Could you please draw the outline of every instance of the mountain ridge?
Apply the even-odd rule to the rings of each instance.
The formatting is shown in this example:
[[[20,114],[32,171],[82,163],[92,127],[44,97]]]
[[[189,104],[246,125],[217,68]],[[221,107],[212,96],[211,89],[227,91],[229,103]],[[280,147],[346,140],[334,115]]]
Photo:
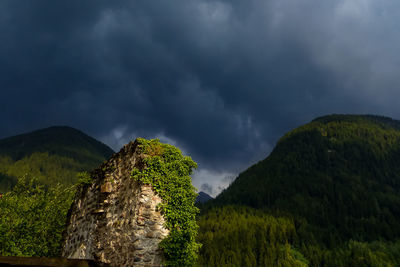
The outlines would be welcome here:
[[[26,175],[36,178],[45,184],[52,185],[56,183],[69,184],[76,182],[76,173],[83,171],[89,171],[111,156],[115,152],[103,143],[91,137],[80,130],[67,126],[52,126],[49,127],[13,136],[4,138],[0,140],[0,191],[8,191],[16,182],[16,180]]]
[[[78,129],[68,126],[60,126],[56,125],[12,136],[0,139],[0,155],[7,155],[16,160],[28,155],[32,151],[37,152],[48,151],[48,146],[51,144],[62,141],[64,146],[71,145],[74,141],[79,140],[87,144],[92,143],[98,145],[97,149],[103,156],[108,156],[114,152],[113,150],[103,143],[91,137]],[[57,153],[57,151],[53,147],[52,152]],[[9,149],[10,146],[13,150]]]

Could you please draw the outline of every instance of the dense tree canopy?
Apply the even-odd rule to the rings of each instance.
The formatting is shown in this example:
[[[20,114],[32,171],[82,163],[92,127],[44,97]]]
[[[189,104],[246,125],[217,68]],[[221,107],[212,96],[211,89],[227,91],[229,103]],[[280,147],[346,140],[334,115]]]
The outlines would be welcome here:
[[[40,184],[37,180],[25,177],[23,177],[18,182],[11,192],[4,194],[0,200],[0,255],[11,256],[43,256],[54,257],[60,255],[62,233],[65,227],[66,221],[66,215],[71,204],[74,193],[73,187],[67,187],[59,185],[55,185],[51,187],[46,187]]]
[[[281,267],[285,266],[302,267],[307,266],[308,262],[301,253],[292,246],[297,238],[294,224],[292,220],[284,217],[275,217],[254,209],[246,207],[234,206],[227,206],[210,209],[200,217],[199,222],[200,229],[199,240],[202,244],[201,255],[199,261],[199,266],[213,266],[217,267],[224,266],[277,266]]]

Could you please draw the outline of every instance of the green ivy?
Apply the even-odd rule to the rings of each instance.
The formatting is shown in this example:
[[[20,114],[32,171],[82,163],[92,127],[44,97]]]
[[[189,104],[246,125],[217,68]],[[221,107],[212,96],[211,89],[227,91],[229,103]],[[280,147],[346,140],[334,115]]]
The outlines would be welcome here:
[[[193,266],[196,262],[199,249],[201,245],[195,241],[199,227],[196,223],[196,215],[200,210],[194,205],[197,194],[195,188],[191,183],[191,176],[193,169],[197,168],[197,164],[188,156],[183,156],[179,149],[171,145],[162,143],[157,139],[149,140],[138,138],[139,148],[145,156],[143,160],[145,166],[140,170],[135,168],[131,176],[136,180],[146,184],[152,185],[156,193],[162,198],[162,202],[158,208],[166,220],[166,226],[170,231],[169,235],[160,243],[160,248],[164,249],[165,263],[168,266]]]
[[[85,171],[83,172],[81,172],[77,173],[78,183],[77,181],[77,186],[83,186],[92,184],[93,180],[89,173]]]

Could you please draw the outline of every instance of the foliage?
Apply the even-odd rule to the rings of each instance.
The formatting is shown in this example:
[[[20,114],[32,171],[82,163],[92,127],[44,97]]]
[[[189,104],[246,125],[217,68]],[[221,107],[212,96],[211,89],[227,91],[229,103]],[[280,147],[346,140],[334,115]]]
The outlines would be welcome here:
[[[16,178],[0,172],[0,193],[2,192],[6,192],[10,190],[17,182],[17,180]]]
[[[6,193],[0,200],[0,255],[9,256],[41,256],[54,257],[60,255],[62,233],[65,227],[67,213],[72,201],[74,193],[73,187],[68,187],[57,185],[50,187],[43,186],[34,179],[23,177],[18,182],[11,192]]]
[[[18,178],[27,174],[35,178],[42,183],[48,185],[55,185],[59,183],[67,185],[73,185],[76,181],[76,173],[91,170],[96,167],[114,152],[105,145],[77,130],[67,127],[52,127],[29,133],[0,140],[0,192],[4,193],[10,190],[16,183]]]
[[[199,219],[200,230],[198,239],[203,245],[200,251],[199,266],[227,266],[231,267],[240,266],[293,266],[304,267],[309,265],[304,256],[291,245],[297,238],[293,221],[287,218],[281,217],[274,217],[261,211],[241,206],[224,206],[206,211]]]
[[[362,242],[351,240],[344,244],[333,249],[323,249],[320,247],[310,246],[306,248],[303,248],[305,254],[310,261],[312,266],[342,267],[349,266],[355,266],[359,267],[370,266],[370,267],[381,266],[389,267],[400,266],[400,241],[392,242],[375,241],[373,242]]]
[[[193,169],[198,166],[189,156],[183,156],[179,149],[171,145],[160,143],[158,139],[148,140],[139,138],[138,140],[142,152],[145,156],[144,161],[145,167],[141,170],[135,169],[132,174],[133,178],[145,184],[150,184],[158,195],[162,198],[162,202],[159,208],[166,220],[166,226],[170,231],[169,235],[160,243],[166,257],[166,266],[192,266],[195,262],[197,258],[197,253],[200,246],[195,240],[198,229],[196,222],[196,215],[198,212],[198,208],[194,206],[195,200],[197,195],[195,189],[192,185],[190,176]]]
[[[400,266],[400,241],[392,242],[374,241],[369,243],[350,240],[332,249],[328,249],[322,245],[317,244],[311,245],[306,245],[297,233],[300,227],[290,218],[278,216],[273,216],[263,211],[242,206],[235,206],[228,205],[220,207],[213,207],[203,212],[198,221],[200,228],[198,239],[203,245],[200,251],[198,266],[316,266],[338,267],[353,266]]]
[[[91,184],[93,180],[89,173],[85,171],[86,172],[79,172],[77,175],[78,180],[77,185],[77,186],[84,185],[89,185]]]
[[[41,153],[34,153],[27,157],[21,159],[17,161],[13,161],[9,158],[2,161],[0,157],[0,163],[3,170],[2,174],[15,180],[19,177],[23,177],[25,174],[34,177],[43,184],[52,185],[59,183],[67,185],[73,185],[76,181],[77,173],[84,170],[90,170],[93,166],[84,162],[78,162],[74,159],[55,155],[50,155],[46,152]],[[6,180],[1,180],[0,183],[4,185],[5,190],[2,192],[8,191],[11,187],[6,188],[5,184]]]

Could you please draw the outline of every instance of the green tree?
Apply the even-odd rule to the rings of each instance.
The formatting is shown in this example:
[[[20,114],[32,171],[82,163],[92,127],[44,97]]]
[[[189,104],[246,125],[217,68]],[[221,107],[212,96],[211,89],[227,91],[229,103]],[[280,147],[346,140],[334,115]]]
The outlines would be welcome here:
[[[50,187],[46,187],[40,184],[34,179],[23,177],[18,182],[11,192],[6,193],[0,200],[0,255],[11,256],[43,256],[54,257],[60,255],[62,233],[65,227],[67,213],[72,201],[74,193],[73,187],[68,187],[57,185]]]

